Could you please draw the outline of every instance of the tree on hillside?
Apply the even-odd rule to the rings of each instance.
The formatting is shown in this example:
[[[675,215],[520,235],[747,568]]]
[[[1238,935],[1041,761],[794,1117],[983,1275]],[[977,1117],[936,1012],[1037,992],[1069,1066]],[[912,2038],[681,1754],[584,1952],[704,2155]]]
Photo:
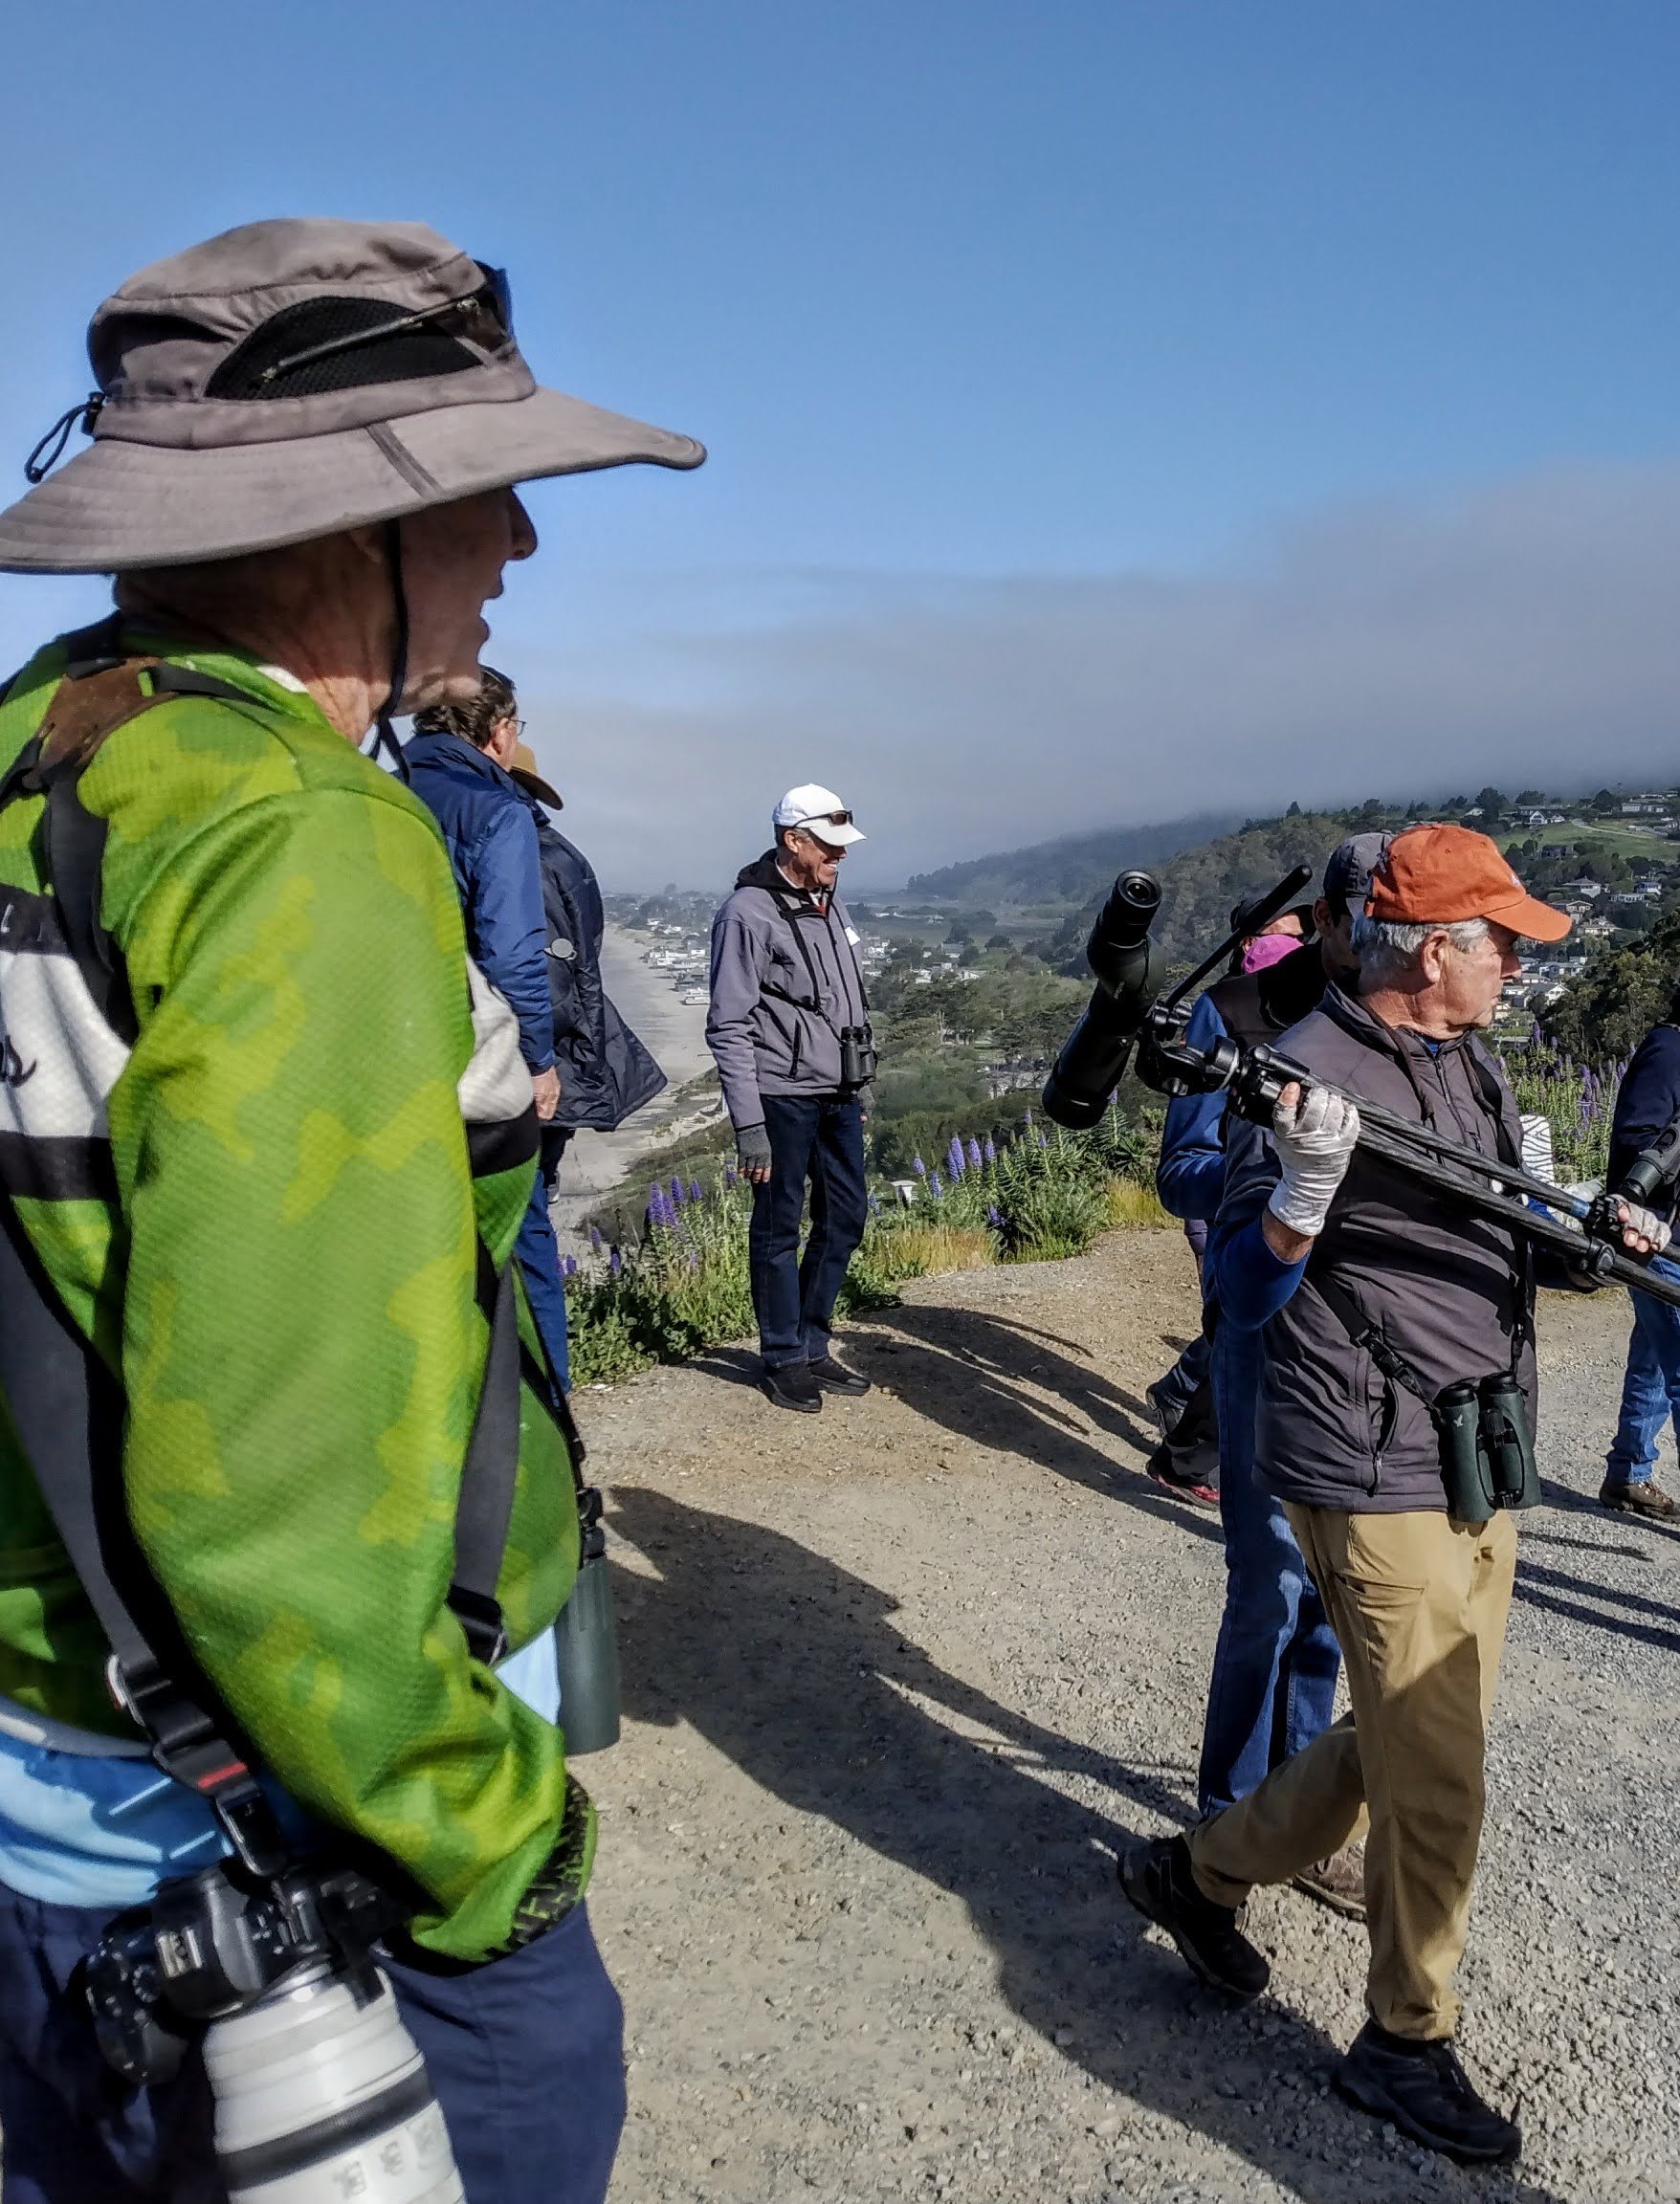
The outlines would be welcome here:
[[[1664,919],[1639,943],[1596,951],[1585,971],[1542,1016],[1543,1029],[1558,1046],[1582,1062],[1604,1063],[1630,1054],[1652,1025],[1669,1015],[1680,988],[1680,913]]]

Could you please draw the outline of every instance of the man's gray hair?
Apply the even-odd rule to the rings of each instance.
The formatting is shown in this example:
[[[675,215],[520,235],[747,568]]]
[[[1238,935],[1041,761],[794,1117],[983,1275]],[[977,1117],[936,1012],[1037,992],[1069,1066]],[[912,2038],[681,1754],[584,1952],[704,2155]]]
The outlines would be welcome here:
[[[1444,931],[1454,948],[1468,953],[1489,937],[1489,922],[1484,916],[1445,923],[1385,921],[1361,914],[1355,917],[1352,934],[1353,946],[1359,956],[1362,982],[1368,987],[1373,978],[1386,972],[1403,972],[1415,966],[1426,937]]]

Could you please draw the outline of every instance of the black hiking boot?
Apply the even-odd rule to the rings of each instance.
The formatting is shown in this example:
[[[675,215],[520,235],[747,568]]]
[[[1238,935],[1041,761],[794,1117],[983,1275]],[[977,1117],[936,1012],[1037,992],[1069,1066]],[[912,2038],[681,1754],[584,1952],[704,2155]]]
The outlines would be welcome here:
[[[871,1381],[858,1373],[845,1366],[829,1355],[810,1360],[807,1366],[818,1385],[828,1390],[851,1396],[860,1396],[870,1391]]]
[[[1484,2102],[1465,2072],[1450,2040],[1422,2041],[1395,2037],[1373,2020],[1367,2020],[1335,2075],[1335,2086],[1351,2105],[1388,2121],[1417,2143],[1464,2164],[1509,2164],[1518,2156],[1520,2129]]]
[[[1242,2000],[1253,1999],[1266,1989],[1271,1973],[1268,1959],[1241,1933],[1238,1909],[1220,1906],[1204,1896],[1194,1882],[1188,1846],[1183,1837],[1152,1840],[1130,1847],[1120,1858],[1117,1872],[1122,1893],[1144,1917],[1166,1929],[1193,1973],[1205,1984]]]
[[[823,1405],[821,1389],[808,1364],[794,1363],[763,1370],[760,1382],[766,1399],[778,1407],[801,1413],[819,1413]]]

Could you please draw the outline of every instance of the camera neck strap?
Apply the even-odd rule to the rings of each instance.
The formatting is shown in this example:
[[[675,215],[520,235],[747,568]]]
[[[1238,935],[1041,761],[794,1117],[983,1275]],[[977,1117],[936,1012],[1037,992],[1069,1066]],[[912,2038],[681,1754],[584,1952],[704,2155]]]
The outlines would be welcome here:
[[[804,1001],[772,982],[762,982],[763,991],[818,1017],[837,1032],[822,1004],[823,989],[804,929],[801,914],[802,907],[825,920],[838,973],[841,937],[836,934],[831,895],[820,908],[805,890],[769,891],[773,904],[787,925],[807,973],[811,990],[810,1001]],[[851,957],[861,1017],[867,1021],[869,1006],[861,971],[849,938],[845,944],[846,954]]]

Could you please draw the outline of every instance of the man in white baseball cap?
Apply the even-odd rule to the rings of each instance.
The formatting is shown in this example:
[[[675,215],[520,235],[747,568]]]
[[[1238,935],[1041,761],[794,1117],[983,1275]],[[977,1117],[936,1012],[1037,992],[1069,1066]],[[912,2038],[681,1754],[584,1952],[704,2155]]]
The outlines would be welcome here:
[[[741,872],[713,923],[709,1039],[737,1139],[741,1169],[755,1190],[749,1249],[751,1286],[763,1359],[763,1390],[776,1406],[805,1412],[821,1410],[824,1391],[861,1395],[869,1383],[832,1356],[829,1329],[838,1290],[868,1217],[862,1126],[874,1054],[855,936],[834,888],[848,848],[864,838],[837,795],[818,783],[790,789],[773,808],[774,846]],[[811,1226],[802,1259],[798,1241],[809,1180]]]

